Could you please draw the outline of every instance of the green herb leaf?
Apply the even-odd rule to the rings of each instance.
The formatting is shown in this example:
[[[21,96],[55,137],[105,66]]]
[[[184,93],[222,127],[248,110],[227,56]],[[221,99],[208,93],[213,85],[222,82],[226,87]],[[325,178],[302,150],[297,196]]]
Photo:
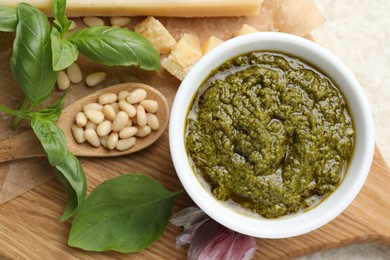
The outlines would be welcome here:
[[[65,135],[61,129],[56,123],[53,119],[53,115],[48,116],[43,114],[38,113],[34,113],[31,122],[31,126],[35,134],[38,138],[41,143],[49,161],[52,166],[57,165],[63,161],[67,153],[67,144]]]
[[[65,221],[66,220],[75,214],[80,206],[84,202],[86,194],[87,183],[83,169],[79,161],[72,153],[68,151],[64,160],[60,163],[55,166],[57,170],[57,174],[64,185],[67,192],[68,198],[67,204],[65,208],[62,216],[60,220]]]
[[[52,0],[52,5],[53,17],[55,18],[54,23],[55,28],[60,32],[61,37],[66,34],[71,24],[66,15],[66,0]]]
[[[137,174],[126,174],[107,181],[96,187],[80,208],[73,222],[70,232],[68,243],[71,246],[93,251],[100,251],[113,250],[121,252],[137,252],[149,246],[159,238],[167,226],[172,210],[174,199],[180,192],[171,192],[167,190],[160,184],[156,181],[146,176]]]
[[[78,56],[78,54],[77,47],[73,44],[65,39],[62,38],[60,33],[56,27],[53,27],[51,33],[51,42],[53,54],[52,64],[53,68],[53,70],[58,71],[62,70],[70,66],[73,62],[77,60]]]
[[[71,35],[68,39],[70,41],[76,45],[80,53],[95,61],[109,66],[118,65],[125,66],[136,65],[145,70],[158,70],[160,65],[160,56],[157,50],[149,41],[139,34],[124,28],[115,28],[104,26],[97,26],[80,30]]]
[[[15,80],[18,82],[24,93],[34,106],[46,100],[50,95],[53,89],[56,79],[57,74],[52,67],[52,55],[50,39],[50,25],[47,17],[40,11],[36,8],[28,4],[20,3],[17,8],[19,20],[16,31],[16,36],[13,47],[13,54],[11,58],[11,67]]]
[[[17,25],[18,21],[17,13],[17,9],[12,7],[0,6],[0,31],[7,32],[15,32],[16,30]]]
[[[51,105],[45,108],[44,108],[37,112],[34,112],[34,114],[39,114],[39,116],[43,117],[48,120],[54,121],[54,122],[58,120],[60,118],[65,101],[66,96],[66,92],[63,96],[54,103]]]

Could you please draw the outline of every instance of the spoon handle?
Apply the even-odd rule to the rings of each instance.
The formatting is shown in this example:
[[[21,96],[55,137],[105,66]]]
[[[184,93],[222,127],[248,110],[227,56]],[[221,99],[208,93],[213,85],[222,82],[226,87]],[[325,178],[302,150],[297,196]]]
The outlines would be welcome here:
[[[35,136],[32,130],[28,130],[16,135],[11,137],[4,140],[0,141],[0,163],[20,159],[44,156],[44,153],[38,140]]]

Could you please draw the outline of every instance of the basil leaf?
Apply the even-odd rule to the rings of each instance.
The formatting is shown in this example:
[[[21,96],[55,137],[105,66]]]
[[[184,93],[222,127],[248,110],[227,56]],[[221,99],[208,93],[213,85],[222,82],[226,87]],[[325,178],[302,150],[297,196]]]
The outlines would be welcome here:
[[[52,0],[52,7],[53,17],[55,18],[54,23],[55,28],[60,32],[61,37],[65,34],[66,34],[71,24],[66,15],[66,0]]]
[[[0,6],[0,31],[7,32],[15,32],[16,30],[17,25],[18,21],[17,13],[17,9],[12,7]]]
[[[72,34],[68,39],[70,41],[76,45],[80,53],[95,61],[109,66],[118,65],[125,66],[136,65],[145,70],[158,70],[160,65],[160,56],[157,50],[149,41],[139,34],[124,28],[115,28],[104,26],[97,26],[80,30]]]
[[[73,222],[70,232],[68,243],[71,246],[93,251],[101,251],[112,250],[126,253],[139,251],[149,246],[161,236],[167,225],[171,215],[174,199],[180,192],[171,192],[167,190],[160,184],[156,181],[146,176],[137,174],[127,174],[109,180],[96,187],[80,208]]]
[[[40,114],[38,115],[54,122],[58,120],[60,118],[64,104],[66,96],[66,92],[63,96],[50,106],[47,107],[37,112],[33,112],[36,114]]]
[[[55,166],[58,176],[64,185],[67,192],[68,200],[62,216],[60,221],[64,221],[73,216],[80,206],[84,201],[86,195],[87,183],[83,169],[78,159],[68,150],[66,156],[63,161]]]
[[[28,4],[20,3],[17,8],[19,20],[16,30],[16,37],[13,46],[13,54],[11,58],[11,68],[15,79],[19,84],[26,96],[34,106],[46,100],[50,95],[53,89],[56,79],[57,73],[53,71],[52,64],[52,55],[50,39],[50,25],[47,17],[40,11],[36,8]]]
[[[62,70],[70,66],[73,62],[77,60],[78,56],[78,52],[76,46],[65,39],[61,38],[61,34],[60,33],[56,27],[53,27],[51,33],[51,40],[52,50],[53,54],[52,61],[53,70],[58,71]]]
[[[38,113],[34,113],[31,122],[31,126],[35,134],[41,143],[49,161],[50,165],[55,165],[61,163],[64,159],[66,155],[67,151],[67,144],[65,135],[56,123],[51,116],[45,116]]]

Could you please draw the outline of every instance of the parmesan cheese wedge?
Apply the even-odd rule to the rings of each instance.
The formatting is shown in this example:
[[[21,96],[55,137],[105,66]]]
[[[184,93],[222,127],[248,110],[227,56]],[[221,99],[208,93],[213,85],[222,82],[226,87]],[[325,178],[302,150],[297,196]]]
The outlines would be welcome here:
[[[67,0],[67,14],[69,17],[88,16],[158,16],[181,17],[205,17],[228,16],[246,16],[258,14],[263,0],[199,0],[141,0],[77,0]],[[26,2],[38,8],[50,16],[52,15],[51,10],[51,0],[0,0],[0,6],[8,6],[15,7],[21,2]]]
[[[202,56],[202,50],[199,41],[198,37],[190,34],[185,33],[177,43],[175,47],[171,52],[168,57],[163,59],[161,63],[162,67],[164,67],[170,74],[182,81],[187,73],[192,67]]]
[[[175,46],[177,42],[174,38],[162,24],[157,20],[153,17],[148,17],[139,23],[134,27],[134,31],[142,35],[150,41],[157,49],[160,53],[164,54],[168,54]]]
[[[210,36],[202,45],[202,49],[203,55],[210,51],[212,49],[219,45],[220,44],[224,41],[219,38],[214,36]]]
[[[169,56],[169,58],[175,60],[178,64],[184,68],[186,68],[194,65],[196,61],[198,61],[202,56],[202,50],[200,45],[199,38],[196,36],[191,34],[185,33],[178,42],[175,47],[171,52]]]
[[[257,29],[253,27],[246,24],[244,24],[241,29],[234,34],[235,37],[242,35],[254,33],[259,32]]]
[[[164,58],[161,62],[162,67],[163,67],[172,75],[178,79],[182,81],[188,71],[189,70],[185,69],[181,66],[175,61],[170,58]]]

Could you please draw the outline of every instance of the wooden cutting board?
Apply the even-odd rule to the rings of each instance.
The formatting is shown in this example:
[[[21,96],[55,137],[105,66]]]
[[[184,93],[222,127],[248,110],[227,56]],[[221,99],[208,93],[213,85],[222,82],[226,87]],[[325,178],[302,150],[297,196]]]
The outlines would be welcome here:
[[[0,205],[0,258],[23,259],[107,259],[108,257],[118,259],[186,259],[187,246],[176,250],[175,237],[181,232],[180,228],[170,225],[159,241],[143,252],[135,254],[122,254],[113,252],[101,253],[87,252],[66,246],[71,222],[60,223],[59,219],[66,202],[65,192],[57,177],[18,197]],[[364,187],[351,206],[335,220],[321,228],[308,234],[293,238],[275,240],[257,239],[258,248],[254,259],[278,259],[289,258],[307,254],[324,249],[344,246],[349,244],[373,241],[390,244],[390,173],[378,149],[376,149],[374,161],[370,174]],[[152,177],[159,181],[172,191],[182,188],[172,164],[169,151],[167,130],[157,142],[144,151],[122,157],[106,159],[80,159],[87,175],[89,191],[101,182],[124,173],[141,173]],[[126,68],[106,68],[81,59],[79,63],[86,74],[96,71],[107,71],[109,75],[106,85],[134,81],[141,82],[154,86],[165,95],[171,105],[180,82],[163,71],[159,75]],[[52,168],[42,159],[29,159],[0,165],[0,170],[6,170],[12,173],[24,171],[27,177],[32,178],[44,172],[55,177]],[[223,21],[210,23],[203,20],[199,21],[180,19],[176,22],[166,21],[167,26],[178,35],[194,24],[199,25],[198,32],[210,26],[219,27]],[[6,86],[8,91],[3,98],[6,105],[13,105],[23,97],[12,80],[8,80]],[[0,34],[0,46],[6,46],[3,59],[8,61],[11,53],[11,40],[8,35]],[[81,86],[72,86],[68,103],[91,91]],[[174,211],[194,204],[187,195],[181,195],[175,202]],[[1,79],[11,74],[7,65],[0,69]],[[232,32],[238,28],[229,28]],[[11,99],[19,94],[16,100]]]
[[[12,258],[49,259],[54,257],[64,259],[80,258],[87,259],[104,259],[109,256],[124,259],[185,259],[186,248],[176,249],[174,245],[176,235],[180,232],[179,228],[170,225],[160,240],[147,250],[138,254],[98,253],[92,253],[70,248],[66,244],[70,223],[59,223],[58,219],[64,206],[66,197],[60,182],[56,178],[19,197],[6,203],[0,207],[0,257]],[[294,238],[276,240],[258,239],[258,248],[255,259],[262,257],[276,259],[292,257],[303,255],[328,248],[339,247],[355,243],[376,241],[390,244],[390,205],[389,201],[390,195],[388,187],[390,183],[390,173],[381,156],[379,150],[376,150],[374,162],[369,176],[363,189],[351,206],[340,216],[330,223],[319,229],[308,234]],[[110,177],[118,175],[118,172],[140,172],[153,177],[164,183],[170,189],[174,189],[180,186],[169,157],[167,132],[156,144],[145,151],[136,154],[130,157],[107,160],[96,159],[82,161],[88,177],[89,183],[93,186]],[[175,211],[192,203],[187,196],[181,196],[176,202]]]
[[[170,224],[160,240],[143,252],[135,254],[122,254],[114,252],[99,253],[82,251],[67,246],[67,239],[70,226],[70,222],[61,223],[58,221],[66,201],[66,196],[62,186],[57,177],[26,193],[0,206],[0,258],[23,259],[106,259],[110,257],[117,259],[186,259],[187,247],[175,249],[175,236],[180,233],[181,229]],[[313,232],[293,238],[272,240],[268,239],[257,239],[258,248],[254,259],[284,259],[303,255],[325,249],[345,246],[351,244],[376,241],[390,245],[390,180],[390,172],[383,159],[378,149],[376,149],[374,161],[368,178],[363,188],[350,207],[332,222]],[[90,189],[105,180],[123,173],[142,173],[150,176],[158,180],[171,190],[177,189],[181,186],[175,172],[171,161],[168,144],[168,130],[158,141],[146,150],[128,156],[108,159],[82,159],[82,164],[86,172]],[[187,195],[182,195],[176,200],[174,211],[194,204]],[[51,169],[47,164],[47,170]]]

